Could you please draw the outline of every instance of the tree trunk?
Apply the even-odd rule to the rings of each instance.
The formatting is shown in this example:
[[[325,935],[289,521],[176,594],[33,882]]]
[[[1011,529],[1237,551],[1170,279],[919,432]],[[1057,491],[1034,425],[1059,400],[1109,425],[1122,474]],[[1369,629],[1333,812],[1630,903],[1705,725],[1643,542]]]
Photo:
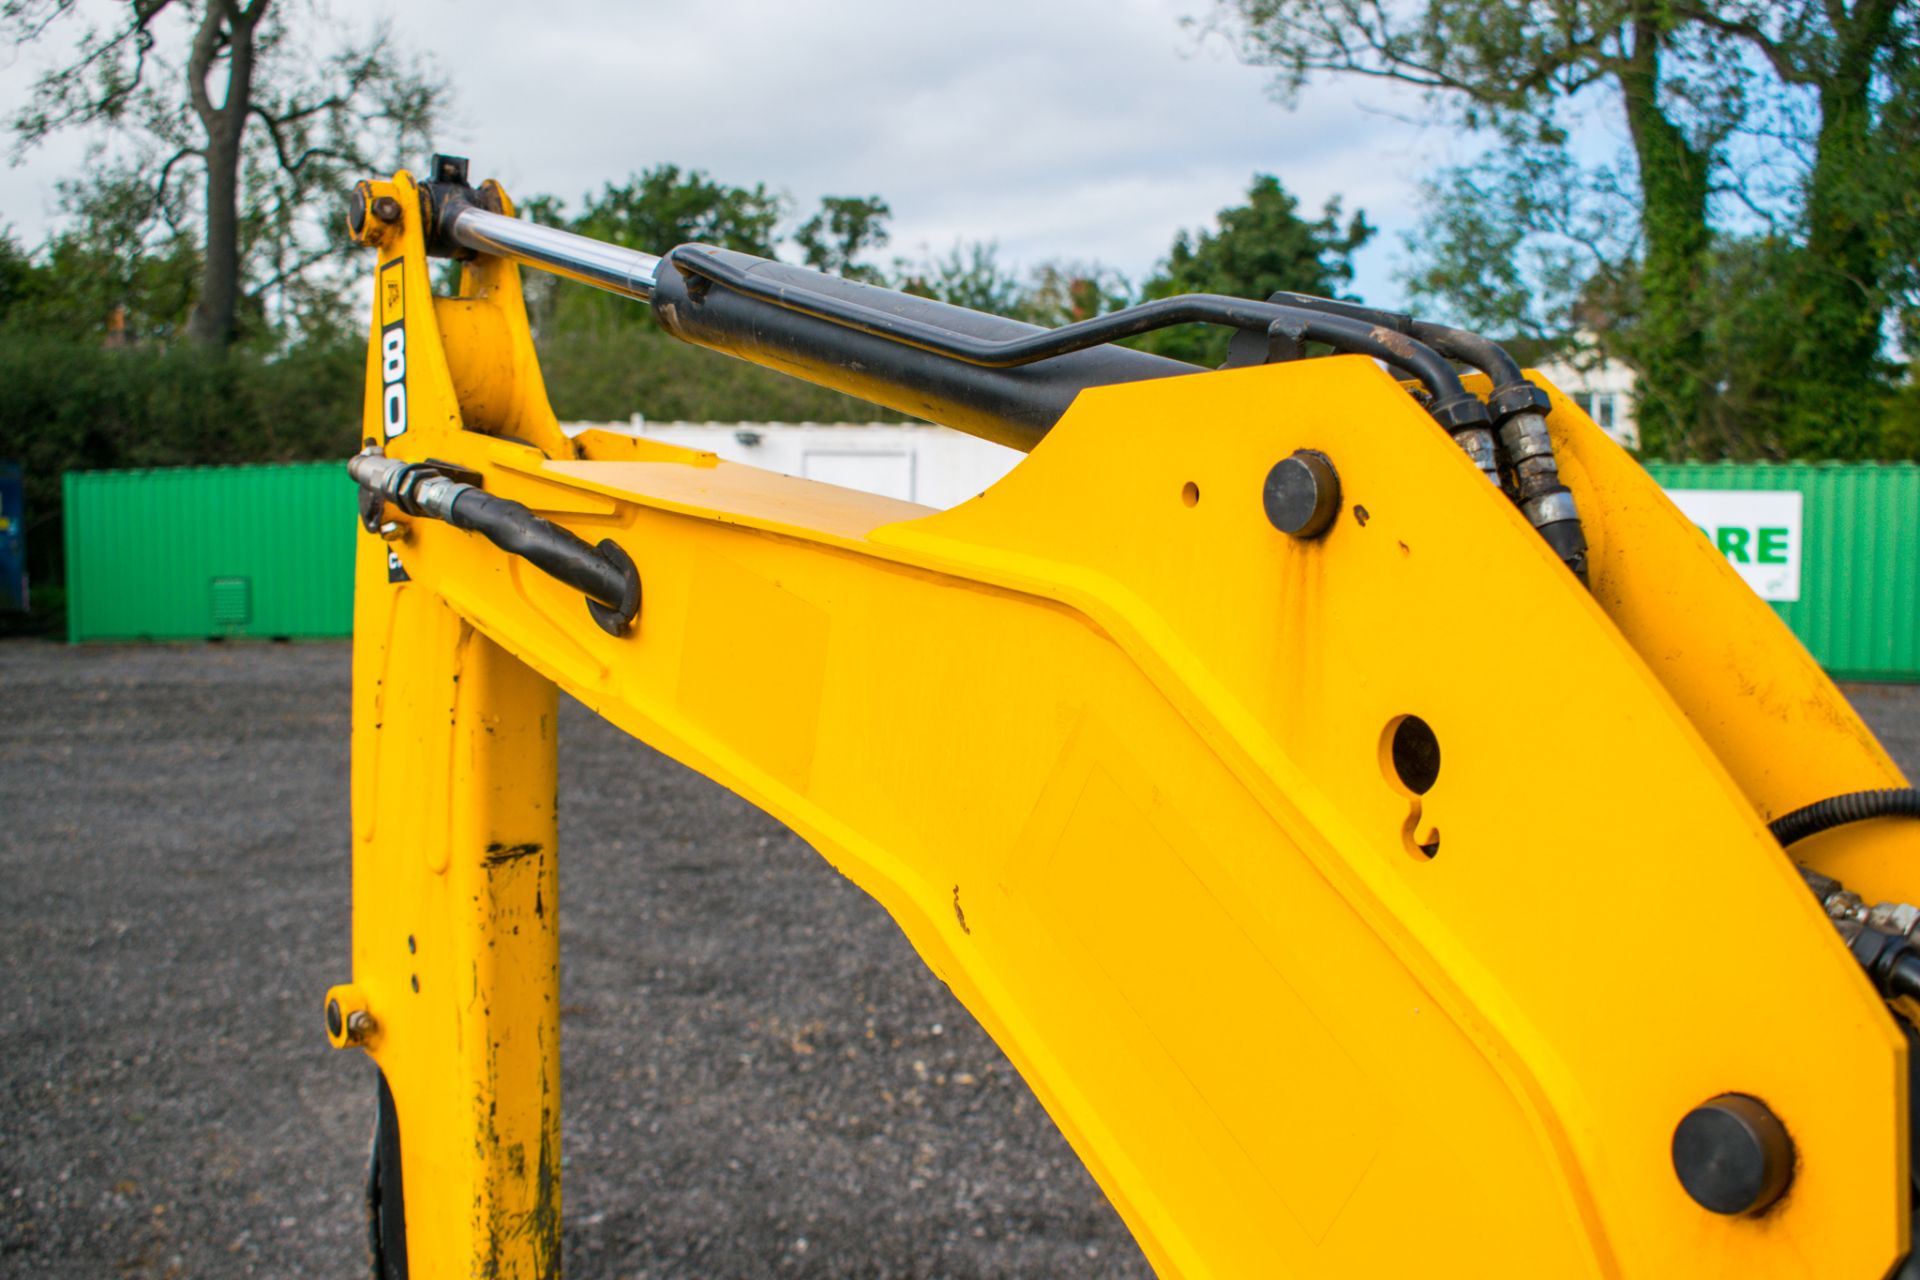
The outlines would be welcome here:
[[[231,0],[211,0],[194,41],[188,72],[193,106],[206,132],[206,237],[200,295],[189,319],[188,336],[201,343],[222,349],[236,337],[240,286],[240,176],[244,134],[251,103],[251,79],[254,62],[254,32],[269,0],[256,0],[242,12]],[[227,52],[227,84],[223,102],[215,106],[207,84],[223,45]]]
[[[1699,304],[1707,274],[1710,239],[1707,210],[1711,154],[1692,145],[1660,103],[1660,46],[1665,34],[1653,3],[1637,5],[1631,28],[1631,49],[1618,74],[1642,189],[1641,223],[1644,247],[1641,276],[1642,313],[1631,352],[1640,372],[1638,413],[1642,450],[1655,457],[1684,453],[1699,437],[1705,409],[1705,348]]]
[[[189,319],[188,334],[201,343],[223,347],[231,343],[237,331],[237,303],[239,287],[238,196],[240,150],[237,139],[211,138],[206,153],[206,235],[200,293]]]
[[[1791,284],[1802,324],[1793,344],[1796,365],[1789,377],[1791,446],[1796,454],[1847,458],[1871,456],[1878,441],[1880,362],[1885,255],[1873,225],[1879,203],[1872,79],[1878,56],[1891,34],[1892,0],[1861,0],[1851,16],[1836,21],[1832,57],[1819,90],[1820,124],[1807,188],[1805,248]]]

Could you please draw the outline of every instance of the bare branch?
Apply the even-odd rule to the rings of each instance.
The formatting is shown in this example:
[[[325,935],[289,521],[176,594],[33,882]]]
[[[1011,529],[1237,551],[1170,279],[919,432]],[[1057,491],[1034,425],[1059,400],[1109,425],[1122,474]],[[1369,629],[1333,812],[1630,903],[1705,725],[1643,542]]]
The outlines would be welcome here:
[[[331,197],[344,172],[366,168],[372,152],[417,145],[441,105],[445,88],[395,52],[384,25],[343,40],[315,24],[282,18],[293,10],[269,0],[102,0],[103,16],[89,28],[81,0],[0,0],[0,40],[45,37],[65,18],[82,30],[58,70],[41,77],[33,101],[13,119],[13,143],[22,149],[58,129],[98,124],[113,132],[94,144],[90,173],[71,189],[103,194],[90,208],[113,222],[98,222],[107,243],[140,255],[167,230],[175,251],[192,242],[199,262],[200,287],[188,333],[220,344],[232,340],[244,315],[235,300],[260,292],[324,304],[338,286],[331,271],[317,267],[333,248]]]
[[[15,27],[15,43],[24,43],[37,39],[53,23],[71,12],[75,6],[77,0],[56,0],[43,6],[44,14],[36,19],[29,13],[35,6],[20,0],[14,0],[0,9],[0,16]]]
[[[250,114],[264,122],[274,151],[281,168],[290,174],[298,174],[308,161],[315,158],[331,158],[350,165],[359,162],[359,156],[337,149],[318,145],[305,147],[297,158],[290,158],[280,131],[289,118],[272,116],[262,108],[254,107]]]
[[[257,299],[263,297],[303,274],[314,266],[330,258],[338,257],[350,247],[343,242],[331,244],[308,253],[289,265],[283,267],[272,276],[249,291],[249,296]]]
[[[193,147],[182,147],[174,152],[161,166],[154,183],[154,195],[156,206],[164,209],[166,205],[166,194],[172,171],[178,163],[191,157],[205,160],[205,154],[202,149]]]
[[[1520,110],[1542,97],[1573,94],[1608,75],[1616,56],[1607,47],[1615,29],[1605,22],[1582,28],[1565,6],[1465,6],[1463,13],[1493,14],[1519,9],[1530,16],[1514,36],[1517,46],[1493,48],[1474,18],[1440,16],[1429,6],[1420,20],[1407,20],[1408,7],[1385,0],[1323,0],[1299,5],[1286,0],[1219,0],[1221,7],[1236,9],[1245,25],[1235,41],[1245,60],[1281,69],[1281,88],[1291,91],[1313,73],[1333,73],[1408,84],[1436,98],[1456,94],[1474,107],[1502,115]]]
[[[290,109],[270,114],[264,107],[256,106],[252,110],[270,125],[282,127],[300,122],[321,113],[347,107],[351,101],[350,95],[334,94],[307,107]]]
[[[1754,197],[1749,190],[1749,184],[1742,178],[1714,184],[1710,189],[1710,194],[1729,196],[1765,224],[1768,236],[1777,236],[1780,232],[1780,222],[1777,204],[1771,206]]]
[[[1677,16],[1723,34],[1745,41],[1764,56],[1784,83],[1795,84],[1815,84],[1818,78],[1810,69],[1797,62],[1788,47],[1771,37],[1756,24],[1749,20],[1731,18],[1709,5],[1676,4],[1673,9]]]
[[[68,126],[100,120],[117,121],[127,103],[143,86],[147,57],[153,43],[150,25],[172,0],[134,0],[128,21],[107,38],[101,39],[96,31],[89,31],[80,41],[81,57],[73,63],[42,75],[36,86],[35,101],[53,104],[53,109],[28,107],[14,117],[13,125],[19,137],[15,150],[16,157],[51,133]],[[35,38],[72,9],[75,0],[59,0],[40,21],[23,21],[16,35],[16,43]],[[134,60],[130,72],[119,68],[119,59],[130,44]],[[100,82],[97,95],[89,90],[95,80]],[[19,11],[9,8],[6,16],[15,17]]]

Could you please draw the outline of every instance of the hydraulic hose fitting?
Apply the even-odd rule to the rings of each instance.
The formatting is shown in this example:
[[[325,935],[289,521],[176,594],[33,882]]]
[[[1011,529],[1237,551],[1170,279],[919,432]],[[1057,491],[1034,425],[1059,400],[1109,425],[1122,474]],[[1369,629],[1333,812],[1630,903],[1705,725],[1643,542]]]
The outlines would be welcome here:
[[[1908,904],[1881,903],[1869,909],[1860,897],[1835,879],[1802,866],[1799,872],[1874,987],[1886,998],[1920,999],[1920,947],[1911,931],[1920,918],[1920,911]]]
[[[1436,401],[1429,411],[1495,487],[1500,488],[1499,469],[1495,440],[1487,407],[1469,392]]]
[[[1545,417],[1538,410],[1513,414],[1504,420],[1499,432],[1513,470],[1517,501],[1526,516],[1559,557],[1584,584],[1588,577],[1588,548],[1574,499],[1567,487],[1561,482]]]
[[[1561,481],[1546,419],[1552,405],[1546,393],[1517,375],[1494,389],[1487,402],[1512,469],[1515,497],[1523,512],[1563,562],[1584,583],[1588,578],[1587,544],[1572,494]]]
[[[1527,381],[1516,372],[1512,380],[1506,381],[1495,387],[1487,399],[1487,405],[1497,425],[1503,426],[1519,415],[1530,414],[1544,418],[1551,410],[1551,401],[1544,391]]]
[[[411,464],[387,457],[375,447],[349,459],[348,472],[362,488],[362,523],[369,531],[378,532],[381,527],[380,508],[382,504],[391,504],[407,515],[450,521],[454,502],[473,486],[456,477],[454,468],[441,464]]]
[[[1571,493],[1561,484],[1545,420],[1552,403],[1543,391],[1527,382],[1517,362],[1496,343],[1468,331],[1412,319],[1408,332],[1449,358],[1465,361],[1486,374],[1495,386],[1486,403],[1513,471],[1513,498],[1548,544],[1583,584],[1588,578],[1587,545]]]
[[[348,472],[362,488],[361,521],[371,531],[380,532],[384,506],[390,503],[406,514],[443,521],[455,527],[480,534],[502,550],[522,558],[584,595],[593,621],[612,636],[628,632],[641,606],[641,587],[637,568],[629,555],[611,539],[591,544],[519,503],[486,493],[478,484],[478,475],[441,462],[408,463],[386,457],[376,446],[348,460]]]
[[[1920,952],[1907,936],[1881,929],[1865,922],[1841,921],[1836,924],[1849,949],[1877,990],[1886,998],[1920,998]]]

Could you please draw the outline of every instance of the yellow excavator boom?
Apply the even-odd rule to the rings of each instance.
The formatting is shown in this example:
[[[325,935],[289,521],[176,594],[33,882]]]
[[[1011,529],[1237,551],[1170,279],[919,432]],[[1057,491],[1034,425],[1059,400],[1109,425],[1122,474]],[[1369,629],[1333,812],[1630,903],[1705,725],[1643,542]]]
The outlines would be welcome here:
[[[365,1050],[382,1075],[375,1250],[389,1276],[557,1276],[561,1202],[555,725],[558,690],[770,812],[874,897],[1021,1071],[1163,1276],[1886,1276],[1907,1253],[1911,1200],[1902,944],[1840,931],[1824,900],[1920,902],[1915,828],[1892,818],[1846,823],[1784,848],[1768,823],[1826,798],[1907,784],[1833,683],[1634,462],[1556,391],[1537,406],[1585,539],[1585,584],[1487,469],[1401,376],[1419,345],[1290,359],[1341,327],[1242,317],[1265,359],[1217,371],[1151,368],[1106,345],[1039,359],[1087,366],[1053,422],[994,401],[1023,366],[965,365],[914,402],[917,361],[950,358],[829,301],[767,302],[767,272],[677,249],[648,288],[613,256],[564,271],[652,301],[668,331],[945,417],[1031,452],[974,501],[940,512],[602,430],[563,434],[545,396],[515,264],[561,252],[512,216],[505,194],[441,160],[426,183],[403,172],[355,193],[355,236],[377,249],[356,586],[353,715],[353,975],[326,996],[333,1043]],[[904,351],[900,371],[820,357],[765,325],[717,341],[711,317],[755,302]],[[430,250],[467,258],[458,297],[434,296]]]

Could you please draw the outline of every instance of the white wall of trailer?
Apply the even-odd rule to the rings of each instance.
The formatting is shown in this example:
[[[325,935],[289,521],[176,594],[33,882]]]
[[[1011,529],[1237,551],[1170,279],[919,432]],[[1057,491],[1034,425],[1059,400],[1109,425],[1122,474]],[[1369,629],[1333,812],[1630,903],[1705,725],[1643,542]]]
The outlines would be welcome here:
[[[636,418],[628,423],[563,423],[569,433],[595,427],[711,452],[726,460],[944,509],[978,495],[1006,474],[1024,454],[950,429],[913,423],[831,424],[803,423],[727,423],[651,422]]]
[[[768,470],[945,509],[977,496],[1007,474],[1025,455],[955,430],[919,423],[833,423],[651,422],[637,415],[627,422],[573,422],[561,424],[570,434],[594,427],[710,452],[726,460],[751,464]],[[1573,397],[1609,434],[1631,448],[1638,443],[1632,416],[1633,374],[1623,366],[1606,361],[1591,367],[1541,365],[1541,372]]]

